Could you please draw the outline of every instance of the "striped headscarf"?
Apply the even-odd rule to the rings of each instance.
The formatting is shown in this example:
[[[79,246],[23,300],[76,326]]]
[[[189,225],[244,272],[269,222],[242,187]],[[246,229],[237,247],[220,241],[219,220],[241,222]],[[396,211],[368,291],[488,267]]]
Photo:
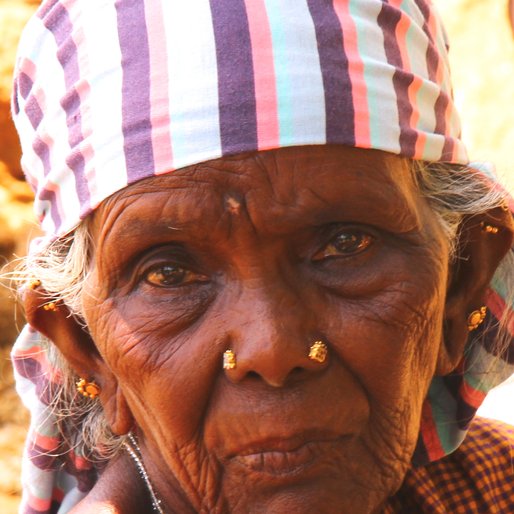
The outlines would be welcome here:
[[[12,108],[23,149],[22,167],[36,194],[35,209],[45,233],[31,248],[35,252],[57,237],[68,233],[106,198],[136,181],[204,161],[242,152],[291,146],[333,143],[381,150],[419,160],[468,164],[468,158],[460,137],[460,122],[453,102],[444,30],[430,0],[45,0],[27,26],[20,43],[15,75]],[[63,457],[54,456],[61,443],[49,406],[48,384],[59,382],[59,372],[50,365],[37,332],[26,326],[13,350],[19,392],[33,414],[24,467],[24,512],[54,512],[56,503],[64,513],[92,486],[95,471],[87,461],[72,452]],[[496,335],[493,322],[510,309],[504,302],[504,280],[512,271],[500,268],[488,292],[489,320],[470,337],[469,350],[458,375],[435,379],[424,406],[422,425],[414,459],[417,464],[440,458],[458,447],[474,414],[488,390],[514,372],[514,363],[505,361],[484,379],[483,371],[496,361],[490,352]]]

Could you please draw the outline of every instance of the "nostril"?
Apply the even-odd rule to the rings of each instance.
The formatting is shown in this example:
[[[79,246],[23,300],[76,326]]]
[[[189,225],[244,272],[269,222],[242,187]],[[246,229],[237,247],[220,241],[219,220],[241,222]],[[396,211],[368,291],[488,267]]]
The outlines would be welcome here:
[[[253,371],[249,371],[246,375],[247,378],[254,379],[261,379],[260,375],[257,372]]]
[[[293,376],[295,376],[303,373],[306,370],[302,367],[295,367],[290,371],[290,375]]]

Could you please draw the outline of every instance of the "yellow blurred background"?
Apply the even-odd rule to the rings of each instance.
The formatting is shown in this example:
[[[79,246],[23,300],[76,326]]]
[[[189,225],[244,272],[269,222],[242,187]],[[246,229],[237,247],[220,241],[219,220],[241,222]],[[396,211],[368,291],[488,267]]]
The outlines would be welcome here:
[[[461,112],[464,130],[463,135],[473,160],[487,160],[495,162],[500,172],[514,188],[514,164],[511,154],[514,138],[514,42],[507,15],[507,0],[435,0],[445,21],[451,42],[451,54],[456,100]],[[19,153],[9,114],[10,79],[17,40],[22,27],[39,2],[32,0],[0,0],[0,266],[16,254],[21,255],[34,225],[30,208],[30,191],[20,180]],[[18,329],[14,319],[14,306],[10,293],[0,286],[0,513],[7,514],[16,512],[20,492],[19,477],[22,443],[27,424],[27,415],[16,398],[12,385],[12,374],[8,360],[8,351]],[[494,408],[506,411],[514,424],[514,406],[512,390],[506,389],[492,403]]]

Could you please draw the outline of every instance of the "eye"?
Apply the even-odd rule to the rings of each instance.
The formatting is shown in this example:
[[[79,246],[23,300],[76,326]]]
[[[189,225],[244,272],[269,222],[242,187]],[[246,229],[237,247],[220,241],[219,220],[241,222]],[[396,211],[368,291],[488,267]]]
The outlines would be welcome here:
[[[334,256],[345,257],[351,257],[361,253],[368,249],[373,243],[375,238],[371,235],[359,230],[346,230],[339,233],[324,247],[314,255],[313,260],[318,261]]]
[[[179,266],[175,266],[170,264],[154,266],[143,275],[146,282],[152,285],[160,287],[175,287],[197,282],[204,282],[208,281],[208,277]]]

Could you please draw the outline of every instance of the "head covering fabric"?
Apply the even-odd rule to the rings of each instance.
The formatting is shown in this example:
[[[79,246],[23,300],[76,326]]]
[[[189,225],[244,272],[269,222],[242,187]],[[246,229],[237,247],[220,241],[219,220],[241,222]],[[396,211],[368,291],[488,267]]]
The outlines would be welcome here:
[[[338,144],[382,150],[414,159],[468,164],[466,149],[460,139],[460,123],[452,98],[446,36],[439,17],[428,0],[45,0],[29,22],[21,39],[15,72],[12,111],[23,149],[22,166],[35,194],[35,210],[45,234],[31,246],[35,253],[54,239],[71,231],[106,198],[136,181],[205,161],[242,152],[301,145]],[[23,467],[24,495],[21,512],[66,512],[89,490],[96,477],[92,464],[73,451],[61,456],[62,443],[50,406],[52,387],[60,382],[60,373],[49,362],[38,333],[26,326],[12,350],[18,390],[33,417]],[[505,263],[496,274],[488,293],[489,319],[470,336],[467,352],[460,369],[448,377],[435,377],[424,405],[419,439],[413,460],[417,465],[438,459],[457,448],[486,392],[514,372],[514,344],[501,359],[494,354],[498,318],[512,315],[512,306],[505,301],[505,281],[512,281],[512,271]]]
[[[13,114],[23,148],[22,166],[36,194],[35,211],[47,236],[68,233],[106,197],[138,180],[225,155],[297,145],[336,143],[363,148],[373,148],[428,161],[467,162],[466,150],[460,139],[460,125],[452,98],[444,31],[437,15],[427,1],[328,0],[190,0],[186,2],[129,0],[52,0],[44,2],[23,33],[14,79]]]

